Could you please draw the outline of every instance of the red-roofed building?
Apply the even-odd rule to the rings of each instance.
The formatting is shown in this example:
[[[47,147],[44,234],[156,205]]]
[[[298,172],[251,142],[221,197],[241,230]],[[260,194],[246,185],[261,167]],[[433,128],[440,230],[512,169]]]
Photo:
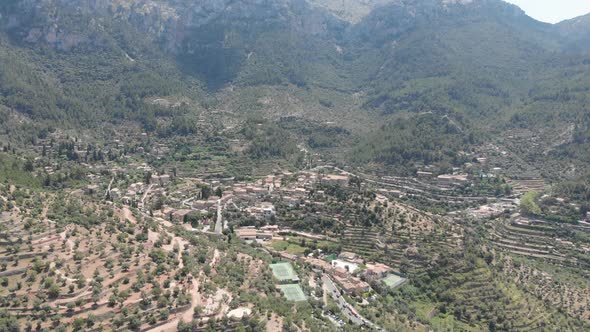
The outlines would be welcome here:
[[[366,263],[366,268],[363,273],[369,279],[378,279],[386,277],[388,274],[392,269],[388,266],[384,264],[380,263]]]

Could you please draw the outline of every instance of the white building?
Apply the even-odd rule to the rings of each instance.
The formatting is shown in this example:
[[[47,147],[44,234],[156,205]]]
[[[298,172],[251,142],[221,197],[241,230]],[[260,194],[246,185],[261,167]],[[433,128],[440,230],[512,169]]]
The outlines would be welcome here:
[[[331,261],[331,265],[336,268],[341,268],[346,270],[350,273],[354,273],[355,271],[359,269],[359,268],[358,264],[342,260],[336,259],[338,260],[333,260]]]

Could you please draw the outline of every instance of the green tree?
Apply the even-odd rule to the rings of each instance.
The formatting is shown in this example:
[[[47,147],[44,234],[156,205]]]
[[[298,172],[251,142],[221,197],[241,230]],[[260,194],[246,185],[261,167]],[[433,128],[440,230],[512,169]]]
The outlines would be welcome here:
[[[532,192],[528,192],[522,196],[520,203],[520,207],[521,211],[524,215],[541,215],[542,211],[536,201],[539,195],[537,192],[531,191]]]

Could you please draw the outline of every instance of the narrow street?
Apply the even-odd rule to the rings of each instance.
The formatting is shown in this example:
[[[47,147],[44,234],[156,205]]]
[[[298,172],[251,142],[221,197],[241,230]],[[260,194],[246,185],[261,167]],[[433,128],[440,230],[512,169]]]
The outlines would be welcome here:
[[[220,234],[222,233],[223,229],[222,210],[221,200],[220,198],[217,202],[218,207],[217,208],[217,218],[215,226],[215,233]]]
[[[150,192],[153,187],[153,184],[149,184],[149,185],[141,199],[139,207],[141,208],[145,207],[144,206],[145,201],[148,196]]]
[[[377,330],[381,329],[368,320],[361,316],[354,310],[353,306],[346,301],[341,295],[339,290],[330,277],[325,274],[322,276],[322,280],[324,287],[324,291],[329,294],[338,306],[341,312],[348,320],[357,325],[366,326]]]

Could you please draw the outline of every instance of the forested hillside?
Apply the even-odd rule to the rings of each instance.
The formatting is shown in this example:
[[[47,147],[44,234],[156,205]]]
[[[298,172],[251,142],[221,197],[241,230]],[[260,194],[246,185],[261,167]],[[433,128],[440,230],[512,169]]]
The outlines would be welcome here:
[[[546,129],[575,126],[575,136],[560,142],[563,148],[547,147],[534,157],[539,161],[557,157],[579,162],[587,159],[587,98],[590,56],[582,46],[590,35],[587,16],[553,26],[533,20],[517,7],[498,0],[452,1],[350,1],[339,4],[329,1],[282,0],[278,1],[145,1],[84,0],[40,1],[10,0],[0,6],[0,56],[4,65],[0,69],[0,103],[12,112],[32,121],[18,121],[20,141],[56,127],[89,128],[104,121],[115,124],[125,121],[139,122],[146,131],[173,134],[172,118],[205,112],[230,111],[231,122],[253,112],[276,119],[290,115],[337,123],[357,138],[353,161],[412,167],[416,163],[451,163],[459,151],[470,150],[514,128],[527,128],[546,136]],[[402,143],[413,136],[407,127],[422,126],[421,114],[433,114],[432,122],[421,134],[419,142],[437,141],[436,153],[417,153]],[[152,101],[162,97],[185,101],[183,108],[165,107]],[[455,123],[464,137],[456,139],[457,132],[449,132],[446,123]],[[282,107],[291,103],[288,113]],[[419,149],[429,147],[420,142]]]
[[[557,26],[567,48],[570,51],[582,53],[587,52],[590,48],[590,14],[579,17],[559,23]]]

